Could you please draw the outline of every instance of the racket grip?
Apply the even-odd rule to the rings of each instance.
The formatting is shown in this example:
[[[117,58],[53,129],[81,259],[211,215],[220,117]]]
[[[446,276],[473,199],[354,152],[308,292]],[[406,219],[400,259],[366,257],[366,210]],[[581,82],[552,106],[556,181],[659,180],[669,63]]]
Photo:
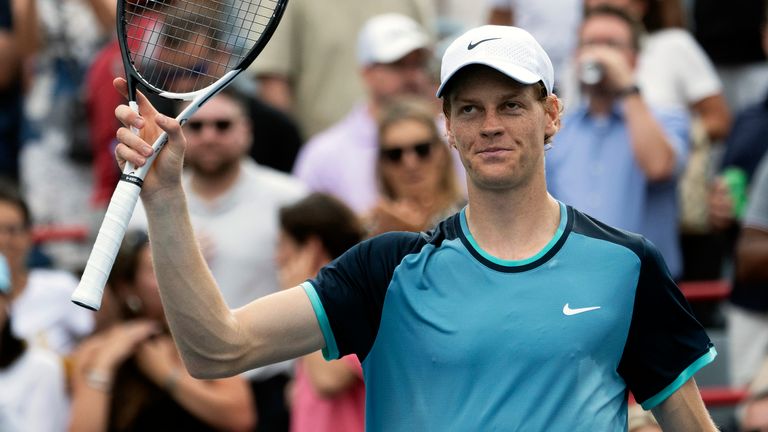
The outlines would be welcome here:
[[[101,307],[104,288],[125,234],[129,222],[133,214],[141,189],[139,185],[128,181],[120,180],[113,194],[79,284],[71,297],[72,302],[80,306],[96,311]]]

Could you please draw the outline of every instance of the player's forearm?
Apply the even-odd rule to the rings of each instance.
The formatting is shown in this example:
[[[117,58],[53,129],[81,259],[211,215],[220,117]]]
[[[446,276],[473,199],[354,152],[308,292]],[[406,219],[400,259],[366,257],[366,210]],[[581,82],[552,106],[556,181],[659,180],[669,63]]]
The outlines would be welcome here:
[[[249,347],[247,339],[241,332],[237,321],[224,301],[198,247],[187,212],[186,200],[182,188],[178,187],[171,190],[164,190],[144,199],[154,266],[167,319],[186,366],[192,375],[198,377],[217,377],[235,374],[247,368],[241,361]]]
[[[698,389],[693,378],[691,378],[681,387],[663,402],[652,410],[653,413],[664,431],[679,432],[717,432],[718,430],[711,418],[701,399]]]
[[[627,124],[634,155],[640,167],[651,181],[659,181],[669,179],[674,173],[676,162],[676,156],[672,146],[665,134],[660,124],[656,121],[648,107],[640,95],[628,95],[624,101],[624,105]]]

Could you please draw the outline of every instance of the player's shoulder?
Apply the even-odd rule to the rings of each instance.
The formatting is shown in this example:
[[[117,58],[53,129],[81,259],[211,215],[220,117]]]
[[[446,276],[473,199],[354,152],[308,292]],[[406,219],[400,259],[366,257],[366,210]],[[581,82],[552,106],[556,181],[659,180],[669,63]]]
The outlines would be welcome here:
[[[644,259],[648,252],[648,241],[640,234],[624,230],[605,223],[600,220],[569,206],[569,210],[573,221],[572,225],[571,232],[575,234],[579,234],[592,239],[600,241],[606,241],[630,250],[640,259]]]

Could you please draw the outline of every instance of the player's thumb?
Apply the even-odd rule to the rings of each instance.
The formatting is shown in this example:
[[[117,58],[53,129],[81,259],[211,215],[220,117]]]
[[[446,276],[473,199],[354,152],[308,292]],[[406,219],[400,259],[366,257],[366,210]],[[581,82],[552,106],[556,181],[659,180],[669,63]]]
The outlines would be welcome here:
[[[178,121],[174,119],[158,113],[155,118],[156,124],[169,136],[166,145],[169,148],[165,151],[170,151],[180,158],[183,157],[186,141],[180,125]]]

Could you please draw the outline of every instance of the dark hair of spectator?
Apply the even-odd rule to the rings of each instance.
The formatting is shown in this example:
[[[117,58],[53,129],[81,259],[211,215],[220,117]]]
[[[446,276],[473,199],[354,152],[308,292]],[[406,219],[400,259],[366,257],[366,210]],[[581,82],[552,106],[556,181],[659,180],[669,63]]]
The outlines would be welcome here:
[[[334,259],[362,240],[365,232],[355,213],[339,200],[329,195],[321,193],[313,193],[293,204],[282,207],[279,212],[280,227],[299,244],[303,244],[313,236],[318,238],[332,259]]]
[[[32,217],[29,208],[20,191],[14,184],[4,180],[0,180],[0,202],[6,202],[18,208],[22,213],[24,227],[29,230],[32,226]]]
[[[582,23],[594,17],[605,16],[613,17],[625,22],[629,28],[631,33],[631,46],[635,51],[639,51],[640,47],[640,38],[643,32],[643,27],[641,23],[624,10],[610,5],[600,5],[587,9],[583,18]]]

